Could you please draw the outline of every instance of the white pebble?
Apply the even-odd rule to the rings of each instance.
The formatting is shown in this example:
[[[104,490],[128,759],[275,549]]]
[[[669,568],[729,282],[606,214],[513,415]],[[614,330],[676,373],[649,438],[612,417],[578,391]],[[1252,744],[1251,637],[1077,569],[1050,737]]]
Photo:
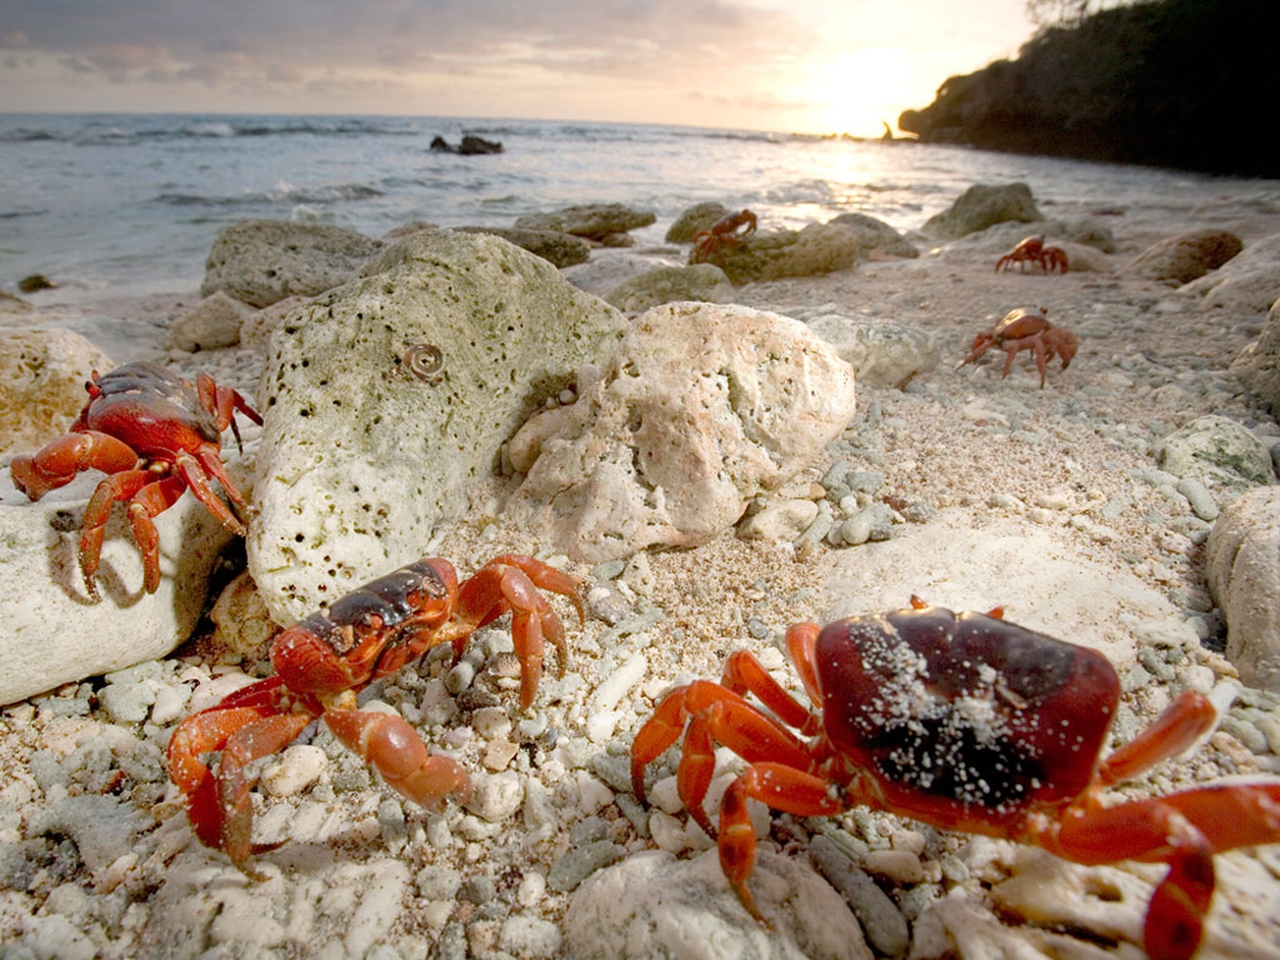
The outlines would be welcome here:
[[[481,737],[490,740],[507,737],[512,729],[512,723],[503,707],[484,707],[474,712],[472,720],[472,726]]]
[[[533,906],[543,899],[546,889],[546,879],[539,871],[530,871],[523,876],[517,888],[516,895],[517,903],[523,906]]]
[[[294,744],[287,748],[274,763],[269,764],[262,774],[260,782],[264,791],[270,795],[279,797],[295,795],[314,784],[327,768],[328,758],[321,748],[306,744]]]
[[[678,784],[676,776],[668,776],[654,783],[648,791],[648,799],[651,804],[670,814],[675,814],[683,810],[683,805],[678,795]]]
[[[486,820],[496,823],[505,821],[514,815],[523,802],[523,788],[519,777],[513,772],[508,771],[476,778],[475,789],[471,800],[467,805],[467,809]]]
[[[184,708],[191,696],[191,690],[184,685],[163,685],[157,688],[150,716],[151,722],[157,725],[165,725],[177,719],[182,715]]]
[[[614,709],[623,696],[635,685],[641,681],[647,671],[648,659],[642,651],[632,655],[598,686],[591,699],[591,710],[596,711],[606,711]]]

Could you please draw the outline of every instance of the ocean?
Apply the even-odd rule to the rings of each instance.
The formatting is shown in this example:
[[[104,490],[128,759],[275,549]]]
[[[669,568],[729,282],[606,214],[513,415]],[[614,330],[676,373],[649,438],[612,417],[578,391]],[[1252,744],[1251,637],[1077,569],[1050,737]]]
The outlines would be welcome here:
[[[410,220],[429,220],[444,226],[511,226],[518,216],[581,203],[618,202],[656,212],[657,223],[634,233],[640,243],[656,245],[681,209],[709,199],[756,212],[763,227],[798,226],[854,211],[878,217],[901,231],[917,228],[975,183],[1027,182],[1046,216],[1103,212],[1177,220],[1178,212],[1218,205],[1225,216],[1280,211],[1280,181],[1219,177],[1176,171],[1002,154],[940,145],[654,125],[419,117],[130,114],[0,114],[0,287],[12,289],[22,277],[39,272],[58,283],[57,298],[68,301],[118,293],[189,292],[200,285],[209,248],[221,228],[238,219],[262,217],[331,223],[376,236]],[[504,143],[504,154],[460,157],[428,148],[437,134],[455,145],[465,132]]]

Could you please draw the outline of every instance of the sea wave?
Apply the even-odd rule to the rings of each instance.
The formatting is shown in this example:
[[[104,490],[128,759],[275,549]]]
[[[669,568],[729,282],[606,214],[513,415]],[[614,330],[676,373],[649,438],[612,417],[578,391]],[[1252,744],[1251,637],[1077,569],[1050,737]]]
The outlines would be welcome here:
[[[252,206],[267,204],[295,205],[300,204],[326,204],[364,200],[383,195],[383,191],[366,183],[345,183],[306,187],[301,187],[282,181],[272,189],[264,191],[247,191],[239,195],[225,196],[167,192],[156,195],[155,202],[176,206],[217,207]]]
[[[129,146],[148,142],[219,138],[223,139],[286,136],[348,137],[353,136],[423,136],[421,122],[406,118],[356,117],[202,117],[172,115],[141,115],[122,118],[50,115],[23,118],[28,122],[5,129],[0,122],[0,142],[17,144],[50,141],[86,146],[97,145]]]

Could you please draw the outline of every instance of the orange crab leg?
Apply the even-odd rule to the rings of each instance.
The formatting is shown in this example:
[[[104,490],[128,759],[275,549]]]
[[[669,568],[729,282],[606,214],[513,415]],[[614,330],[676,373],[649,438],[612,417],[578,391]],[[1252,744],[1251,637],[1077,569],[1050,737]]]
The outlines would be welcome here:
[[[1209,699],[1193,691],[1184,691],[1152,724],[1140,732],[1135,738],[1112,753],[1105,759],[1098,773],[1099,785],[1107,786],[1129,779],[1146,769],[1187,749],[1214,727],[1218,721],[1218,710]]]
[[[231,499],[242,506],[246,505],[244,498],[227,475],[216,450],[210,448],[197,454],[181,453],[174,459],[174,469],[196,497],[225,528],[238,535],[245,535],[245,527],[224,502],[215,494],[210,485],[211,477],[217,479]]]
[[[159,586],[159,538],[152,519],[178,499],[185,488],[180,478],[171,476],[163,477],[150,470],[138,469],[112,474],[99,483],[85,509],[79,556],[80,565],[87,588],[96,601],[98,594],[94,579],[98,570],[105,529],[113,504],[118,501],[131,500],[128,515],[134,538],[142,555],[144,570],[144,589],[153,594]]]
[[[758,659],[749,650],[742,649],[732,652],[726,660],[721,682],[722,686],[740,695],[752,693],[771,711],[788,726],[799,729],[802,735],[810,735],[817,732],[820,727],[820,719],[794,699],[765,669]],[[799,669],[803,677],[806,670]]]
[[[715,771],[714,747],[718,742],[750,762],[771,758],[801,769],[809,767],[810,758],[803,741],[783,726],[746,702],[741,696],[718,684],[707,681],[696,681],[668,694],[636,735],[632,752],[632,779],[637,798],[644,799],[643,775],[644,767],[668,748],[678,737],[686,717],[688,724],[677,772],[678,793],[684,806],[709,836],[717,835],[702,806]]]
[[[730,886],[749,913],[759,921],[765,922],[746,884],[753,870],[756,857],[756,839],[746,803],[747,798],[757,799],[771,808],[803,816],[825,816],[840,813],[848,806],[834,795],[824,778],[782,763],[766,761],[752,764],[727,790],[721,805],[718,853],[722,868]]]
[[[114,474],[134,468],[140,459],[137,453],[121,440],[107,434],[95,431],[67,433],[51,441],[33,455],[16,455],[11,464],[11,475],[15,486],[33,501],[38,500],[45,494],[72,481],[80,471],[95,469]]]
[[[378,770],[388,785],[412,801],[430,809],[438,809],[446,798],[454,794],[462,804],[470,798],[472,788],[469,776],[461,766],[449,758],[430,755],[420,736],[402,717],[396,714],[330,707],[324,714],[324,722],[339,740]]]
[[[229,426],[232,428],[238,447],[242,448],[241,438],[234,416],[235,411],[239,411],[256,424],[261,425],[263,421],[258,413],[250,407],[244,397],[232,388],[219,386],[208,374],[199,373],[196,382],[198,396],[202,405],[207,411],[215,416],[219,434]]]
[[[545,637],[555,646],[558,654],[559,675],[563,675],[567,658],[567,646],[561,621],[537,587],[568,597],[575,605],[580,621],[584,621],[585,615],[576,579],[529,556],[505,555],[493,559],[462,585],[454,614],[460,628],[453,638],[455,656],[461,656],[470,633],[509,611],[512,615],[512,633],[516,653],[521,665],[520,704],[525,710],[531,705],[542,674]]]

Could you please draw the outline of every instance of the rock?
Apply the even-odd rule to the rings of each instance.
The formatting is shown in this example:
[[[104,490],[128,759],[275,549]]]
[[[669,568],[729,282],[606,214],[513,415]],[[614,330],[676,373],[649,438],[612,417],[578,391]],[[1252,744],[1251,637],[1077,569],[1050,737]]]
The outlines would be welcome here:
[[[1006,221],[1033,223],[1044,219],[1034,202],[1030,188],[1026,183],[1017,182],[1003,185],[976,184],[967,189],[947,210],[929,218],[923,226],[924,233],[946,239],[956,239]]]
[[[240,328],[240,341],[242,345],[263,352],[268,349],[271,336],[290,314],[310,301],[311,297],[293,296],[276,302],[253,313],[245,319]]]
[[[249,219],[235,222],[223,230],[215,240],[206,263],[206,273],[200,296],[207,297],[219,291],[255,307],[264,307],[291,296],[314,296],[349,280],[357,274],[364,262],[381,248],[381,242],[354,231],[329,225],[275,220]]]
[[[1181,292],[1202,296],[1205,306],[1227,310],[1234,314],[1267,314],[1280,296],[1280,235],[1274,235],[1249,245],[1219,268],[1185,285]]]
[[[738,522],[752,496],[779,486],[802,467],[847,425],[854,412],[854,373],[827,345],[796,320],[737,306],[682,303],[657,307],[635,320],[606,369],[580,374],[576,403],[545,412],[527,423],[512,440],[508,450],[513,467],[527,474],[507,510],[574,558],[598,562],[627,556],[652,545],[678,546],[702,543]]]
[[[689,860],[678,860],[664,851],[642,851],[590,876],[572,896],[563,923],[565,954],[579,960],[632,960],[678,956],[687,960],[758,957],[793,960],[828,958],[870,960],[873,956],[851,911],[835,891],[806,862],[761,849],[750,882],[752,892],[771,927],[754,922],[729,889],[714,849]]]
[[[874,323],[837,314],[827,314],[809,320],[810,329],[832,345],[840,356],[853,367],[859,384],[874,388],[900,387],[918,374],[933,371],[940,361],[940,350],[933,336],[919,329],[892,323]]]
[[[707,261],[721,268],[734,285],[793,277],[815,276],[852,266],[856,262],[860,249],[857,234],[844,226],[825,224],[809,224],[800,231],[782,230],[748,236],[737,245],[721,247],[709,256]]]
[[[1243,248],[1242,240],[1226,230],[1202,229],[1166,239],[1152,246],[1122,268],[1122,272],[1161,282],[1169,281],[1184,284],[1203,276],[1235,257]]]
[[[102,602],[89,602],[77,560],[83,509],[102,475],[89,472],[31,504],[12,484],[8,469],[0,474],[0,606],[6,613],[0,632],[0,705],[20,700],[64,684],[162,657],[186,640],[201,614],[208,578],[231,534],[188,492],[155,519],[160,541],[161,582],[156,594],[144,593],[142,561],[122,509],[116,509],[107,525],[98,579]],[[233,480],[245,490],[237,461],[228,458]]]
[[[588,262],[568,267],[562,271],[564,277],[576,287],[586,292],[602,298],[624,283],[660,266],[683,266],[682,262],[663,257],[656,257],[624,250],[611,249],[598,251]]]
[[[436,135],[430,144],[429,149],[438,152],[445,152],[467,156],[499,154],[505,152],[501,142],[488,140],[474,135],[464,135],[458,146],[451,145],[440,136]]]
[[[1212,528],[1206,544],[1206,578],[1211,595],[1220,608],[1228,629],[1226,656],[1235,665],[1244,683],[1280,693],[1280,487],[1270,485],[1249,491],[1227,505]]]
[[[656,214],[650,211],[638,211],[619,203],[608,203],[570,206],[554,212],[524,216],[517,219],[514,226],[519,229],[549,231],[565,233],[598,241],[612,234],[625,233],[633,229],[650,225],[656,221]]]
[[[243,571],[224,588],[208,614],[214,625],[213,642],[237,661],[246,660],[251,663],[269,659],[269,644],[280,627],[272,619],[251,576]]]
[[[718,202],[710,201],[696,204],[682,211],[665,234],[664,240],[668,243],[692,243],[697,233],[708,229],[716,222],[730,213],[730,209]]]
[[[35,451],[70,427],[88,400],[85,386],[94,370],[105,372],[116,367],[111,359],[85,338],[68,330],[54,329],[8,330],[0,334],[0,434],[0,456]]]
[[[1267,320],[1258,339],[1244,348],[1230,366],[1230,373],[1235,376],[1248,391],[1258,397],[1275,413],[1280,413],[1280,301],[1270,309]]]
[[[37,273],[22,278],[18,283],[18,288],[21,293],[35,293],[43,290],[56,289],[58,284],[41,274]]]
[[[722,270],[709,263],[686,266],[669,266],[659,267],[625,281],[603,298],[622,311],[629,313],[640,313],[653,307],[676,301],[696,301],[716,303],[732,302],[735,290]]]
[[[273,337],[258,407],[265,419],[255,519],[247,545],[250,570],[275,621],[289,623],[371,579],[421,557],[437,522],[462,515],[472,489],[497,467],[500,445],[546,400],[570,386],[580,364],[610,356],[627,323],[618,311],[570,286],[549,263],[498,238],[445,231],[422,231],[390,245],[367,265],[364,275],[295,311]],[[403,359],[419,345],[432,345],[443,354],[444,372],[423,381],[412,375]],[[464,564],[488,558],[452,558]]]
[[[1203,481],[1212,491],[1229,496],[1242,493],[1257,485],[1274,483],[1275,479],[1268,446],[1245,427],[1234,420],[1216,415],[1208,415],[1196,419],[1159,441],[1152,450],[1161,468],[1180,478],[1192,477]]]
[[[739,525],[738,536],[745,540],[758,539],[776,542],[793,542],[816,518],[819,508],[813,500],[799,498],[790,498],[773,503],[769,503],[757,512],[752,514]]]
[[[890,256],[906,258],[919,258],[919,249],[896,230],[882,221],[868,215],[854,212],[838,215],[827,223],[852,229],[858,237],[861,254],[865,257],[877,252]]]
[[[241,327],[255,317],[255,311],[243,302],[232,298],[221,290],[198,301],[195,306],[172,323],[169,332],[170,345],[178,349],[189,352],[224,348],[240,343]]]
[[[471,233],[485,233],[500,237],[548,261],[558,268],[584,263],[589,259],[591,247],[587,241],[568,233],[544,230],[514,229],[487,227],[459,227],[459,231]]]

